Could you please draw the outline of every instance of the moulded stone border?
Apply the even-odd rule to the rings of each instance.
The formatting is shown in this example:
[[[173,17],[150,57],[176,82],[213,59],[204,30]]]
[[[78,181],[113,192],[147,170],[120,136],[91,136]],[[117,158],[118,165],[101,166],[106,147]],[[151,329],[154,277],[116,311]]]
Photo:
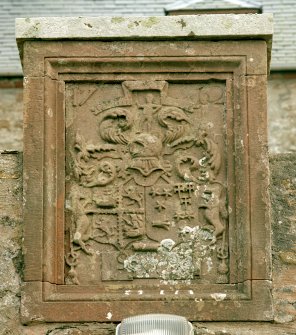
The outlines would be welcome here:
[[[17,19],[16,23],[18,43],[23,62],[25,97],[24,132],[24,234],[25,282],[22,297],[22,323],[41,322],[117,321],[140,311],[146,313],[153,311],[184,315],[192,321],[268,321],[273,319],[270,289],[270,228],[268,186],[269,175],[266,145],[266,76],[269,64],[272,30],[272,16],[268,14],[258,15],[222,15],[132,18],[118,17],[104,18],[51,18]],[[64,285],[64,270],[65,146],[65,88],[68,83],[129,81],[134,80],[164,80],[200,82],[206,80],[218,80],[224,83],[227,97],[225,102],[227,135],[227,180],[229,184],[230,221],[229,230],[230,275],[228,284],[196,284],[179,286],[181,294],[175,295],[171,288],[159,286],[156,290],[153,283],[147,283],[139,297],[133,287],[127,284],[77,285]],[[128,297],[124,292],[129,289]]]
[[[241,236],[238,258],[242,260],[243,267],[239,270],[238,277],[233,278],[234,292],[220,301],[211,297],[213,291],[203,294],[186,292],[180,299],[175,299],[168,309],[166,299],[157,300],[157,294],[153,293],[150,299],[144,297],[127,300],[121,293],[103,295],[93,292],[92,288],[68,287],[63,285],[63,208],[64,152],[63,119],[64,111],[64,80],[82,80],[88,65],[93,64],[97,66],[91,66],[94,75],[109,75],[99,70],[100,59],[80,58],[47,58],[45,53],[40,59],[45,70],[45,77],[30,77],[26,78],[25,151],[25,164],[24,171],[26,204],[25,209],[25,240],[24,249],[26,266],[22,313],[24,323],[48,321],[106,321],[108,313],[112,313],[112,321],[122,319],[130,309],[135,310],[150,311],[152,301],[157,301],[158,312],[168,312],[183,313],[192,320],[271,320],[272,316],[270,293],[269,248],[269,220],[266,194],[262,199],[262,190],[259,194],[255,187],[264,188],[268,180],[268,168],[260,166],[256,177],[256,169],[258,157],[266,157],[261,145],[252,153],[252,148],[247,145],[250,139],[256,142],[258,126],[255,120],[256,127],[252,130],[252,120],[246,121],[247,114],[256,109],[260,113],[252,113],[250,117],[264,118],[265,97],[264,76],[245,76],[244,58],[220,57],[228,62],[230,66],[227,72],[223,73],[223,68],[213,68],[213,61],[210,57],[204,58],[199,72],[200,63],[196,62],[196,72],[191,72],[197,81],[199,73],[202,77],[211,72],[211,78],[224,76],[232,97],[240,103],[228,106],[234,111],[235,133],[234,143],[237,153],[235,168],[237,174],[235,178],[243,182],[239,188],[254,190],[251,206],[258,208],[250,222],[250,227],[246,222],[248,215],[248,191],[245,199],[243,207],[237,206],[240,218],[236,226],[247,234]],[[255,96],[257,92],[257,82],[261,80],[263,85],[259,100]],[[265,140],[264,123],[260,122],[260,139]],[[188,62],[188,56],[178,57],[178,63]],[[241,143],[245,143],[244,155],[239,153]],[[124,75],[142,73],[135,69]],[[140,61],[137,57],[128,59],[131,63]],[[227,291],[227,285],[220,288],[220,293]],[[238,259],[233,261],[232,267],[238,267]],[[265,226],[257,224],[264,219]],[[192,57],[189,61],[193,62],[197,58]],[[34,47],[34,43],[30,41],[30,47]],[[241,114],[241,110],[249,112]],[[70,51],[69,55],[76,55]],[[112,74],[112,68],[108,72]]]
[[[269,13],[267,14],[242,14],[238,15],[232,14],[198,15],[187,15],[159,17],[82,17],[20,18],[16,19],[16,37],[20,51],[21,50],[23,41],[32,39],[49,40],[59,40],[64,39],[83,40],[87,39],[98,40],[114,40],[118,39],[127,40],[154,40],[158,39],[165,40],[179,39],[210,40],[231,40],[254,39],[267,41],[267,59],[269,65],[271,54],[273,28],[273,15]]]

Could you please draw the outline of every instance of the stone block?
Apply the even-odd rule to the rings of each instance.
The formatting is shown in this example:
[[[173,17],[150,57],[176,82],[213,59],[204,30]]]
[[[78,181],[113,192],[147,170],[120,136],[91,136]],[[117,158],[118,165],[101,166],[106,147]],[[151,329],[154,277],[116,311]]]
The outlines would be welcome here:
[[[11,88],[8,83],[4,83],[4,80],[0,80],[0,150],[22,150],[22,142],[23,138],[22,129],[22,115],[23,111],[22,96],[22,88],[17,87],[13,87],[13,83],[17,85],[19,81],[14,83],[12,79]]]
[[[274,286],[273,295],[275,303],[275,321],[279,323],[291,322],[296,320],[296,287],[295,283],[296,275],[295,261],[296,257],[296,218],[295,205],[296,183],[296,175],[294,163],[295,158],[295,154],[285,155],[273,155],[271,159],[272,166],[271,183],[272,216],[273,218],[273,254],[274,252],[273,267],[274,276],[273,280]]]
[[[269,15],[247,16],[217,15],[212,28],[213,17],[127,18],[53,19],[49,28],[48,19],[19,20],[17,36],[23,59],[25,79],[24,146],[24,287],[22,297],[22,319],[25,324],[37,322],[113,322],[134,314],[154,312],[180,314],[192,321],[268,321],[273,319],[271,293],[269,174],[266,126],[266,86],[271,28]],[[56,33],[57,24],[67,28]],[[204,25],[209,28],[197,30]]]

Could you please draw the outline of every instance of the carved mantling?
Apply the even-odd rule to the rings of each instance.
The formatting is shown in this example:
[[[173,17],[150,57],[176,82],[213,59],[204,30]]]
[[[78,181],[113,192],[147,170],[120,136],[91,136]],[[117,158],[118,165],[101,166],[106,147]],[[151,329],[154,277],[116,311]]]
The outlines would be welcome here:
[[[117,98],[96,103],[88,112],[95,116],[97,137],[87,141],[80,130],[73,131],[74,143],[69,160],[69,167],[68,204],[70,222],[69,237],[69,252],[66,259],[67,267],[66,283],[71,284],[88,283],[83,274],[87,265],[96,264],[94,270],[98,274],[91,276],[94,280],[111,280],[158,279],[163,283],[191,282],[193,280],[203,280],[214,283],[228,283],[227,211],[226,186],[221,179],[220,172],[223,155],[211,131],[211,125],[205,121],[204,113],[210,113],[211,106],[224,106],[224,86],[220,84],[197,84],[198,103],[182,98],[169,96],[169,83],[165,81],[125,81],[121,84],[123,95]],[[85,94],[90,98],[95,95],[93,89],[88,89]]]

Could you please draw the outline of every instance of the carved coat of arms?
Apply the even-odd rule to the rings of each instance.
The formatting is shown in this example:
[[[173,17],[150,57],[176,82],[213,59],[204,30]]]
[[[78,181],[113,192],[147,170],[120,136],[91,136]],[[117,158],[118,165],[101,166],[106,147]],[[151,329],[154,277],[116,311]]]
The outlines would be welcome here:
[[[125,81],[120,84],[123,94],[118,98],[96,102],[90,112],[95,116],[96,123],[88,126],[96,128],[97,138],[91,141],[77,129],[69,163],[72,178],[67,187],[68,193],[67,207],[69,220],[69,251],[66,258],[67,268],[66,284],[78,284],[83,282],[81,272],[85,270],[81,264],[83,259],[93,264],[92,271],[100,273],[97,278],[103,281],[114,280],[159,279],[165,282],[189,281],[202,279],[204,262],[212,262],[212,281],[219,283],[228,283],[227,244],[227,234],[226,185],[219,176],[223,162],[223,154],[206,122],[200,117],[211,101],[211,93],[223,102],[224,91],[220,85],[201,85],[199,89],[199,105],[185,98],[176,98],[168,93],[170,83],[163,81]]]

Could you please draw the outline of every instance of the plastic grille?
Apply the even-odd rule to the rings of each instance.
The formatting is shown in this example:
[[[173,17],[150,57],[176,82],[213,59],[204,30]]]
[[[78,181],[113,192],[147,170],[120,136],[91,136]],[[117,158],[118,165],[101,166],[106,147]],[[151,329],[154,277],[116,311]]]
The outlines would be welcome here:
[[[193,328],[191,324],[183,317],[175,315],[165,314],[149,314],[145,315],[139,315],[124,319],[121,324],[117,328],[116,335],[138,335],[142,334],[153,335],[189,335],[193,334]]]

